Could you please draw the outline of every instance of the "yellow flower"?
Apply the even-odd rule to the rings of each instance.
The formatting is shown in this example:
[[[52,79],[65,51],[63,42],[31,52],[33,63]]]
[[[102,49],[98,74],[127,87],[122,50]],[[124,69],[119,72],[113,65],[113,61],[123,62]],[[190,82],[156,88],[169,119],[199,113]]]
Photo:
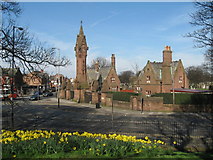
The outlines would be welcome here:
[[[42,142],[45,144],[46,144],[46,141]]]
[[[103,144],[103,146],[106,146],[106,144]]]
[[[150,139],[146,136],[145,139],[146,140]]]
[[[175,142],[174,140],[173,144],[177,144],[176,140]]]
[[[13,158],[17,157],[15,156],[17,155],[13,155]]]
[[[99,139],[96,139],[96,142],[99,142]]]
[[[73,150],[76,150],[78,148],[74,147],[73,146]]]

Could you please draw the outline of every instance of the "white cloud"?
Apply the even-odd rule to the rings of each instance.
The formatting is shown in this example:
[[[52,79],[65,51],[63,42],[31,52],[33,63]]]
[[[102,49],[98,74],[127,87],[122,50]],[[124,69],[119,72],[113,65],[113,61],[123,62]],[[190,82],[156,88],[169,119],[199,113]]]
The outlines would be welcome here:
[[[106,17],[100,18],[102,19],[97,20],[93,23],[89,26],[91,27],[94,27],[99,24],[104,22],[110,19],[118,14],[117,12],[110,12],[110,15]]]
[[[58,48],[62,51],[73,51],[74,43],[73,41],[64,41],[60,40],[55,37],[51,35],[47,35],[46,33],[38,32],[34,32],[36,36],[37,37],[38,37],[40,41],[45,42],[49,43],[48,44],[53,46],[54,47]]]
[[[164,20],[165,21],[161,23],[165,25],[158,25],[155,29],[155,30],[160,31],[166,31],[173,27],[177,27],[176,26],[189,23],[190,19],[188,13],[183,13],[181,14],[176,16],[172,16],[170,19]]]

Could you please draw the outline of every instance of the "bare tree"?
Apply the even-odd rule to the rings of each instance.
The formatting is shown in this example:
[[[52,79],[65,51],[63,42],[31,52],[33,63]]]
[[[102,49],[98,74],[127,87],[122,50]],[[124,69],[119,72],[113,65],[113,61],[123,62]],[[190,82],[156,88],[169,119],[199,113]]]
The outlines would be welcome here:
[[[134,76],[135,75],[134,72],[129,70],[130,71],[124,71],[119,74],[119,78],[122,84],[123,83],[130,83],[130,78]]]
[[[102,57],[97,57],[96,59],[92,60],[90,67],[89,65],[88,68],[93,69],[95,68],[95,65],[98,61],[100,68],[106,67],[109,67],[110,65],[110,63],[106,58]]]
[[[6,2],[1,2],[0,9],[3,15],[6,16],[10,17],[12,16],[16,16],[16,17],[20,15],[22,12],[21,7],[20,9],[19,3],[15,2],[10,2],[4,1]]]
[[[186,68],[187,77],[188,77],[190,84],[191,85],[195,87],[198,87],[196,86],[200,83],[211,82],[211,79],[212,75],[202,66],[190,66]]]
[[[21,10],[17,2],[3,2],[1,5],[1,11],[7,15],[2,14],[5,20],[2,26],[1,33],[1,46],[0,55],[1,59],[5,62],[12,63],[12,60],[15,64],[15,66],[19,66],[23,69],[28,69],[29,72],[33,71],[38,68],[40,68],[39,69],[48,65],[59,66],[64,66],[70,63],[70,61],[64,57],[62,57],[59,61],[56,57],[55,54],[55,50],[48,46],[43,43],[40,42],[33,37],[28,31],[28,29],[24,29],[19,27],[14,27],[16,26],[15,21],[11,16],[12,14],[16,16],[18,16],[21,12]]]
[[[133,70],[136,76],[138,76],[139,72],[139,65],[136,63],[132,65]]]
[[[191,14],[191,16],[192,20],[191,20],[190,24],[196,27],[198,27],[198,29],[192,32],[187,34],[188,37],[194,38],[194,39],[196,43],[195,47],[204,48],[206,48],[206,52],[205,54],[207,62],[207,65],[211,70],[213,66],[213,47],[212,49],[213,43],[212,29],[213,27],[213,1],[211,0],[209,0],[205,2],[198,2],[198,1],[194,3],[197,10],[195,13]]]

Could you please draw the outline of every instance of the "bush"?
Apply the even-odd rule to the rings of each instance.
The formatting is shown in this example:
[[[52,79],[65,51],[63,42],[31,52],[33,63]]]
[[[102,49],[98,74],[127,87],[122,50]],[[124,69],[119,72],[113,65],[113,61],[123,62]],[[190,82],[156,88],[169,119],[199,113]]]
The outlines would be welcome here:
[[[204,105],[211,104],[213,103],[212,94],[198,94],[182,93],[175,93],[175,104],[191,104]],[[151,96],[156,97],[163,97],[163,103],[166,104],[172,104],[173,102],[173,94],[171,93],[158,93],[156,94]]]
[[[133,96],[138,96],[139,94],[138,93],[124,92],[109,92],[107,93],[112,93],[113,95],[113,100],[124,101],[126,102],[130,102],[130,97]]]

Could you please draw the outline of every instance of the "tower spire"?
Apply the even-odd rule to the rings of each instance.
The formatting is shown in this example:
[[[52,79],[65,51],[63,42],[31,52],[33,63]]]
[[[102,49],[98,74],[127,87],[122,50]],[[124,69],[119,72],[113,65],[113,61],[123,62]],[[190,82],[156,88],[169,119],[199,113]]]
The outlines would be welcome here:
[[[83,23],[81,20],[80,32],[79,30],[79,35],[84,35],[82,23]]]

